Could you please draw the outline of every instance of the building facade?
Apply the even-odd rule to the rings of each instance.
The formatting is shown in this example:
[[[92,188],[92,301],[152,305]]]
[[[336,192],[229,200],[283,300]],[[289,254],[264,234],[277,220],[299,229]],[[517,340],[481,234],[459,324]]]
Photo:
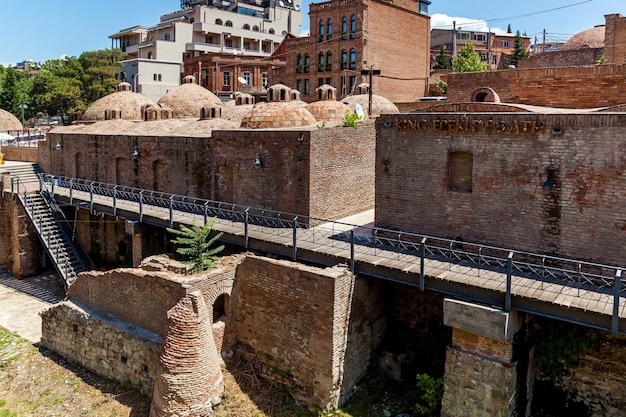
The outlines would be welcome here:
[[[315,101],[315,88],[325,84],[336,87],[339,100],[353,93],[358,85],[368,80],[368,71],[373,69],[372,86],[375,94],[381,95],[394,102],[412,101],[426,93],[429,67],[430,20],[427,7],[430,2],[422,0],[405,0],[390,2],[378,0],[332,0],[327,2],[311,4],[309,13],[311,33],[309,37],[287,37],[273,57],[284,57],[287,66],[274,69],[270,77],[270,83],[282,83],[300,91],[305,102]]]
[[[110,36],[113,47],[119,47],[127,54],[120,73],[120,79],[133,84],[135,90],[155,101],[180,84],[184,73],[183,60],[189,57],[196,57],[207,54],[254,57],[269,57],[278,47],[287,34],[298,31],[302,21],[299,3],[268,0],[263,1],[249,0],[234,2],[205,0],[181,2],[181,10],[161,16],[159,24],[149,28],[138,26],[122,30]]]

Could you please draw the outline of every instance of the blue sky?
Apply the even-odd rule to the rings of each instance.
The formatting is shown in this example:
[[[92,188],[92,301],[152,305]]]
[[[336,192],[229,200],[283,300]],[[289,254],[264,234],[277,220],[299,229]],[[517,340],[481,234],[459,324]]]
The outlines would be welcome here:
[[[82,52],[112,47],[108,36],[122,29],[136,25],[153,26],[161,15],[176,10],[180,7],[180,0],[109,0],[105,1],[51,0],[31,0],[26,3],[9,0],[3,0],[0,8],[2,19],[2,40],[0,44],[0,64],[7,65],[30,58],[38,62],[65,56],[79,56]],[[473,30],[488,27],[495,31],[505,30],[510,23],[513,31],[517,30],[541,41],[542,31],[547,30],[547,40],[563,40],[585,29],[604,23],[604,15],[614,13],[626,14],[626,3],[622,0],[516,0],[512,1],[498,0],[465,1],[457,0],[432,0],[429,13],[432,17],[431,26],[451,28],[451,20],[456,20],[458,26]],[[302,29],[302,34],[308,30],[308,0],[295,0],[302,1],[305,25]],[[469,24],[477,21],[485,21],[473,26]]]

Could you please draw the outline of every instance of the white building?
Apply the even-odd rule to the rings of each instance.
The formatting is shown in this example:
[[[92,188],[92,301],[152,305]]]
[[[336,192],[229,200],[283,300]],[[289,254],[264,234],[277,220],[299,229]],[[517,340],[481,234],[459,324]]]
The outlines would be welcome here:
[[[202,0],[181,0],[181,10],[161,16],[160,21],[156,26],[149,28],[138,26],[122,30],[111,36],[113,47],[121,48],[127,55],[120,73],[120,80],[130,82],[136,91],[155,101],[180,84],[183,72],[183,59],[188,56],[198,56],[202,54],[227,54],[263,57],[270,57],[288,33],[297,34],[302,23],[300,0]]]

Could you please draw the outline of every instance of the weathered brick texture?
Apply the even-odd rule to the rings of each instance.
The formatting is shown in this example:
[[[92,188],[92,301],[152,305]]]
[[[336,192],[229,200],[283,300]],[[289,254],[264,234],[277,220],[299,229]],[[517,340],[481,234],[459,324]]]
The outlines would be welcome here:
[[[626,141],[622,132],[626,126],[626,114],[614,113],[579,114],[489,113],[443,114],[424,114],[382,115],[378,122],[376,177],[376,226],[509,248],[619,265],[624,263],[623,243],[626,231],[626,207],[624,178]],[[450,155],[453,151],[470,153],[473,159],[471,192],[451,190],[448,168]],[[542,187],[550,171],[554,185],[550,195],[545,196]]]

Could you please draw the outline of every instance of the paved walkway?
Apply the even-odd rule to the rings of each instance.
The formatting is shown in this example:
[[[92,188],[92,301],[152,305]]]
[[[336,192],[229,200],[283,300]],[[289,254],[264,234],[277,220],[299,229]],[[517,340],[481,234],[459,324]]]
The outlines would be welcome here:
[[[39,313],[65,298],[65,292],[60,279],[55,272],[49,272],[35,277],[19,280],[9,274],[0,273],[0,326],[18,334],[33,343],[39,343],[41,339],[41,318]]]

